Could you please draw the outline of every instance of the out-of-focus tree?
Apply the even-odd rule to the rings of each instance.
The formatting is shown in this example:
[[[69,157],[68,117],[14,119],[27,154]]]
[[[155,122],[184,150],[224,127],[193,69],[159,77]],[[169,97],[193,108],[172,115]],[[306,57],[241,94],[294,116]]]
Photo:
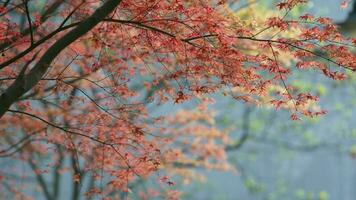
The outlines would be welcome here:
[[[355,36],[356,34],[356,28],[355,24],[356,18],[356,3],[354,2],[353,1],[353,6],[351,11],[348,16],[346,20],[345,20],[341,23],[339,25],[341,29],[340,30],[345,33],[349,34],[351,36]]]

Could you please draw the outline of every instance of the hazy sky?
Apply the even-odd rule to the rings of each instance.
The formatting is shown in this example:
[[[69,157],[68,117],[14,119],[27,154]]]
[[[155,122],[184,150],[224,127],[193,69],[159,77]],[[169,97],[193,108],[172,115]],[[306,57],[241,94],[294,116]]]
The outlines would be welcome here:
[[[338,22],[343,20],[346,18],[352,7],[352,3],[351,2],[347,9],[341,9],[340,6],[341,2],[345,1],[343,0],[312,0],[313,3],[314,1],[314,5],[312,9],[312,10],[319,15],[327,16],[330,17],[334,18],[336,22]],[[333,13],[331,16],[330,13]]]

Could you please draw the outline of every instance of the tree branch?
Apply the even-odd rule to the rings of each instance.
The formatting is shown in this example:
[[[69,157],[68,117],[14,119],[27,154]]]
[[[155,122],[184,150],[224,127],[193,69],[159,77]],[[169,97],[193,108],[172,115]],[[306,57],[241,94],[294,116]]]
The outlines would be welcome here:
[[[243,132],[241,137],[234,143],[225,147],[226,152],[227,151],[231,151],[236,150],[242,147],[242,145],[246,142],[249,137],[250,133],[250,117],[252,110],[252,108],[248,106],[246,106],[243,115],[243,119],[242,130]]]
[[[47,20],[53,12],[55,12],[57,9],[63,2],[62,0],[56,0],[54,3],[49,6],[47,10],[45,10],[43,14],[41,16],[40,20],[41,24]],[[22,32],[21,31],[20,36],[15,36],[4,42],[0,44],[0,52],[6,51],[5,50],[5,48],[9,47],[17,38],[17,37],[21,38],[29,34],[30,32],[30,28],[26,29]],[[33,26],[33,30],[35,30],[40,26],[35,26],[37,25]],[[22,4],[18,5],[21,6]]]
[[[44,54],[37,63],[31,70],[24,78],[24,81],[19,81],[18,79],[1,95],[0,100],[0,119],[13,103],[24,94],[35,86],[40,80],[50,66],[53,60],[57,57],[59,53],[73,42],[88,32],[104,19],[108,15],[118,6],[121,0],[108,0],[89,17],[61,38],[50,47]]]
[[[33,45],[34,41],[33,31],[31,18],[30,15],[28,7],[28,0],[24,0],[25,11],[29,26],[30,37],[31,39],[31,46]]]
[[[45,180],[42,175],[36,172],[37,169],[38,171],[38,168],[36,164],[30,159],[29,161],[28,159],[28,162],[30,166],[34,172],[34,173],[36,176],[36,178],[40,185],[43,190],[45,196],[47,200],[51,200],[53,199],[51,194],[50,193],[50,192],[45,181]]]

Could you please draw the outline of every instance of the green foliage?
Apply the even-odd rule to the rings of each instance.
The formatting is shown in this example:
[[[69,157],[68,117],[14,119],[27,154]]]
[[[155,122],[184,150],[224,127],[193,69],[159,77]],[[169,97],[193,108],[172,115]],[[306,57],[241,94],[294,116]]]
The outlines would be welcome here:
[[[257,194],[265,191],[265,187],[261,184],[255,181],[256,180],[252,177],[248,177],[244,182],[245,185],[248,190],[253,194]]]

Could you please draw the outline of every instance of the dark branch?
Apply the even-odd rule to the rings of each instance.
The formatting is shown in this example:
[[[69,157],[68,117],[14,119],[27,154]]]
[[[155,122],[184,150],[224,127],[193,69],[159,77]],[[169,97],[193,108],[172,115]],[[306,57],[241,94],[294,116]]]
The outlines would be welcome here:
[[[53,60],[57,57],[60,52],[76,40],[87,33],[110,14],[119,4],[122,0],[108,0],[89,17],[81,23],[76,27],[66,34],[51,46],[44,54],[37,63],[31,70],[24,78],[24,81],[20,81],[17,79],[0,97],[0,118],[2,117],[12,104],[16,101],[24,94],[35,86],[40,80],[50,66]]]
[[[28,21],[29,27],[30,36],[31,40],[31,46],[33,45],[34,41],[33,31],[31,18],[30,15],[28,7],[28,0],[23,0],[25,1],[24,3],[26,16]]]

